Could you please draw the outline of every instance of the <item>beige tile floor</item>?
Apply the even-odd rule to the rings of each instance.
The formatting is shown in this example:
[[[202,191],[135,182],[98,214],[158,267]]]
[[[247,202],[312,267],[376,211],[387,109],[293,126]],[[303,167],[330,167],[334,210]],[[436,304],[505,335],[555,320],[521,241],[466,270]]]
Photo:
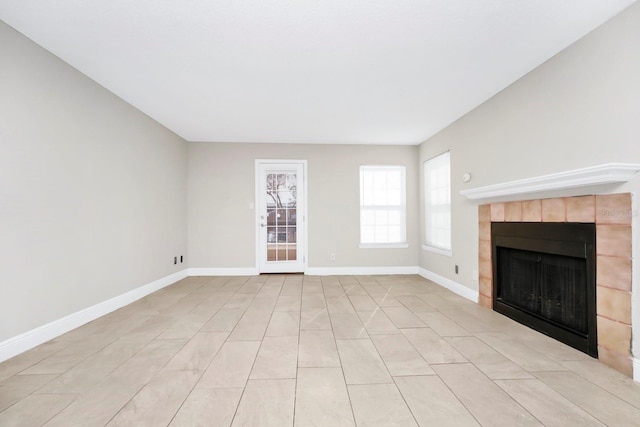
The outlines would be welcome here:
[[[199,426],[452,426],[589,425],[640,426],[640,385],[591,358],[416,276],[331,276],[271,275],[254,277],[190,277],[23,354],[0,364],[0,426]]]

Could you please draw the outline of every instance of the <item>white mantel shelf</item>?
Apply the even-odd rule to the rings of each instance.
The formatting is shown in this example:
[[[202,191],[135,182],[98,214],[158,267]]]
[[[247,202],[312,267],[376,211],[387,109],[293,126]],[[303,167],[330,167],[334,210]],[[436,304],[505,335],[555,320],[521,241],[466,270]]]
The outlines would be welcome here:
[[[479,202],[499,198],[506,198],[545,192],[565,190],[608,184],[621,183],[628,181],[640,170],[640,164],[610,163],[552,174],[480,187],[460,191],[460,194],[471,200]]]

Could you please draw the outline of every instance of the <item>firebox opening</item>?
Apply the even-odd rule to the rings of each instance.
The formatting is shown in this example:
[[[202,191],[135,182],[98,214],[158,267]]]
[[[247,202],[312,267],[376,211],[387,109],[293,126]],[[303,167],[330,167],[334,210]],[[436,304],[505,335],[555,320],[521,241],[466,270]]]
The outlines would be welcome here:
[[[597,357],[595,276],[595,225],[571,223],[492,223],[493,269],[493,306],[494,310],[592,356]]]

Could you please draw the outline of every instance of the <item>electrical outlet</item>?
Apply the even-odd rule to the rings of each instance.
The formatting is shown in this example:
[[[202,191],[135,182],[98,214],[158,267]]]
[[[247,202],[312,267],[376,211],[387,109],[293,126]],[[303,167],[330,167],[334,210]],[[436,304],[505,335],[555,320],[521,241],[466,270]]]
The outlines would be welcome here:
[[[177,264],[177,257],[174,257],[174,265]]]
[[[457,265],[455,265],[455,274],[458,274],[459,272],[459,266]]]
[[[330,259],[331,261],[335,261],[336,259],[335,253],[331,253],[330,255]]]

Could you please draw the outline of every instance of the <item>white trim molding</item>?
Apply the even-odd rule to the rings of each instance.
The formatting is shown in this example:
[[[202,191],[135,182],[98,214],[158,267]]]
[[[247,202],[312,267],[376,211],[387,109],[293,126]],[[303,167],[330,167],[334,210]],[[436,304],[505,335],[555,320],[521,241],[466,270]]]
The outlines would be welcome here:
[[[6,340],[0,343],[0,362],[8,359],[35,347],[116,310],[187,277],[187,270],[185,269],[142,286],[130,291],[46,324]]]
[[[259,275],[259,270],[255,267],[247,267],[243,268],[188,268],[188,276],[252,276]]]
[[[420,267],[418,274],[425,279],[430,280],[443,287],[455,293],[476,303],[478,302],[479,297],[479,293],[477,290],[473,290],[465,286],[445,277],[439,275],[429,270]]]
[[[309,267],[305,272],[306,275],[318,275],[322,276],[331,275],[404,275],[418,274],[418,267],[414,266],[397,266],[393,267],[388,267]]]
[[[451,257],[453,253],[452,250],[447,250],[427,245],[422,245],[422,250],[442,255]]]
[[[600,165],[567,171],[486,186],[460,191],[460,194],[472,200],[480,203],[495,199],[513,196],[515,198],[520,195],[529,195],[551,191],[574,189],[583,187],[587,188],[599,185],[628,182],[640,169],[640,164],[612,163]]]
[[[636,358],[633,358],[633,378],[636,382],[640,383],[640,359]]]

